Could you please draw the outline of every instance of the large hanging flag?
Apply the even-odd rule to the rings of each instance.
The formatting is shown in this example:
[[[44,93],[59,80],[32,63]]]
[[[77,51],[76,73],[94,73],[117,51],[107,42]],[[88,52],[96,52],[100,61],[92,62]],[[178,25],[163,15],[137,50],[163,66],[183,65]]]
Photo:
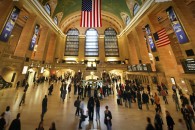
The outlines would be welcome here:
[[[153,34],[154,38],[156,42],[157,47],[160,47],[170,44],[170,41],[168,35],[167,36],[166,31],[163,27],[163,29]]]
[[[82,0],[82,6],[81,17],[80,26],[83,27],[90,27],[88,28],[95,27],[100,27],[102,26],[101,15],[101,0]]]

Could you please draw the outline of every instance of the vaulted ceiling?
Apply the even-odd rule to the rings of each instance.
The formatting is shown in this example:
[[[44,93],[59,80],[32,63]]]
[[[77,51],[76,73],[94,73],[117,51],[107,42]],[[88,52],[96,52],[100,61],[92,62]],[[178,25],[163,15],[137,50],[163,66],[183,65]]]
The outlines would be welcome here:
[[[143,1],[147,1],[145,0],[102,0],[102,11],[111,13],[115,15],[117,17],[121,19],[121,13],[125,13],[131,17],[132,17],[133,9],[134,4],[137,3],[140,5],[142,5]],[[43,3],[41,4],[44,5],[47,3],[50,4],[52,13],[52,16],[50,17],[53,17],[60,13],[63,14],[62,19],[66,18],[68,16],[73,13],[81,10],[81,8],[82,0],[38,0]]]

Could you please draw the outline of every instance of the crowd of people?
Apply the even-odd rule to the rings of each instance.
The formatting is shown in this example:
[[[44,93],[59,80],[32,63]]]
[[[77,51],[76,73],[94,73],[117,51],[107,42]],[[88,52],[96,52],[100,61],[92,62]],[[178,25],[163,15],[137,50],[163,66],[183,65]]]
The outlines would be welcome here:
[[[164,124],[161,116],[162,112],[160,98],[161,96],[166,106],[167,104],[168,106],[168,98],[167,100],[168,93],[168,89],[164,83],[158,84],[156,88],[158,92],[154,92],[154,97],[152,94],[150,84],[145,87],[143,87],[143,85],[138,83],[133,80],[127,80],[125,84],[123,84],[119,83],[116,87],[117,95],[117,101],[118,105],[123,105],[128,108],[128,107],[131,108],[132,107],[132,103],[137,103],[138,109],[142,111],[142,105],[146,105],[146,110],[149,110],[149,104],[153,105],[154,103],[155,105],[155,110],[156,114],[154,120],[154,128],[152,124],[150,117],[147,117],[147,120],[148,124],[146,130],[162,130],[162,125]],[[182,90],[178,88],[174,83],[172,86],[172,101],[173,101],[175,105],[176,111],[181,111],[182,115],[183,115],[183,119],[179,118],[178,123],[180,125],[182,125],[184,120],[186,127],[188,130],[192,130],[193,129],[192,124],[193,121],[195,124],[195,117],[194,113],[195,107],[195,95],[194,93],[189,96],[190,98],[190,102],[192,103],[189,103],[189,99],[183,94]],[[165,111],[166,115],[166,121],[168,130],[173,130],[175,124],[174,120],[168,110]],[[181,126],[180,128],[185,128]]]
[[[48,95],[45,95],[42,101],[42,106],[41,119],[36,130],[44,130],[44,123],[43,125],[45,115],[48,111],[47,105],[48,101],[48,96],[52,96],[52,93],[54,89],[54,83],[60,81],[60,97],[63,104],[67,97],[71,98],[70,95],[72,87],[74,90],[74,94],[77,98],[74,103],[75,111],[75,115],[80,117],[78,128],[82,130],[82,122],[88,118],[89,122],[93,122],[94,119],[100,122],[100,116],[104,115],[104,122],[103,122],[106,126],[107,130],[112,130],[112,113],[109,109],[109,106],[105,106],[104,114],[101,113],[100,112],[101,104],[101,100],[102,100],[110,95],[114,95],[116,91],[117,100],[116,101],[119,106],[123,106],[130,109],[136,106],[140,110],[144,109],[149,110],[154,108],[154,123],[149,116],[146,119],[147,123],[146,130],[162,130],[165,123],[162,118],[161,99],[163,100],[165,105],[169,105],[170,102],[174,101],[176,111],[180,111],[182,113],[183,117],[176,122],[169,111],[170,110],[165,110],[166,116],[166,122],[168,130],[173,130],[175,124],[182,125],[178,128],[185,128],[185,127],[189,130],[193,130],[193,123],[195,123],[195,118],[194,114],[195,106],[195,93],[191,94],[188,98],[177,86],[173,84],[171,88],[172,93],[165,84],[161,83],[156,86],[156,90],[152,89],[150,85],[145,85],[141,84],[135,80],[126,80],[124,84],[123,84],[115,79],[105,83],[101,86],[97,84],[93,87],[92,84],[84,84],[82,81],[82,73],[77,73],[74,78],[70,73],[63,77],[65,78],[53,76],[47,79],[43,78],[49,83],[48,90]],[[4,129],[15,130],[21,130],[20,113],[17,114],[16,118],[11,122],[11,117],[10,106],[7,106],[5,112],[2,113],[0,119],[0,130],[6,130]],[[21,83],[24,88],[23,93],[19,106],[25,103],[26,93],[28,90],[29,84],[25,80],[25,84]],[[44,82],[42,77],[34,81],[37,83],[33,84],[37,86]],[[49,130],[56,130],[56,126],[55,122],[52,122]],[[167,97],[168,95],[172,97],[172,101],[168,101]],[[20,86],[17,82],[16,89]],[[89,101],[85,104],[86,99]],[[87,110],[84,109],[86,104]],[[131,105],[135,103],[137,105]],[[145,108],[142,106],[145,105]],[[149,107],[154,106],[156,107]]]

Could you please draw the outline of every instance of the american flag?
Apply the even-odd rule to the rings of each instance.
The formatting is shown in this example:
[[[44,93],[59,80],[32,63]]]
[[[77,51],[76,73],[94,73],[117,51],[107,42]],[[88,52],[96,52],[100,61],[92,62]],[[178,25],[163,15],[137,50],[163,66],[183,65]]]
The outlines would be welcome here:
[[[153,34],[154,38],[156,42],[157,47],[160,47],[170,44],[170,41],[168,35],[167,36],[166,31],[164,28],[159,31]]]
[[[88,28],[95,27],[100,27],[102,26],[101,15],[101,0],[82,0],[82,6],[81,17],[80,26],[83,27],[90,27]]]

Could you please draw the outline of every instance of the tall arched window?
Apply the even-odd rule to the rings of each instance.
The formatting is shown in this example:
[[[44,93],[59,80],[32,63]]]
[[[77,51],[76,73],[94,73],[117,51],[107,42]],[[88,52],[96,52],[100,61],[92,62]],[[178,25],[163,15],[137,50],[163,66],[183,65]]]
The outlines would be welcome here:
[[[135,16],[139,10],[140,9],[140,5],[137,3],[136,2],[133,8],[133,15]]]
[[[78,56],[79,48],[79,31],[76,29],[71,29],[67,32],[66,43],[65,50],[65,54],[63,55],[68,56]]]
[[[117,36],[115,35],[117,35],[116,31],[112,28],[107,28],[105,31],[105,56],[108,57],[117,57],[119,56],[118,41]]]
[[[58,24],[58,19],[56,15],[54,18],[54,22],[57,26]]]
[[[93,29],[89,29],[86,31],[86,35],[85,50],[85,56],[92,57],[97,57],[99,54],[98,38],[98,34],[97,30]]]
[[[49,3],[45,4],[44,8],[49,15],[51,16],[51,8],[49,4],[47,4]]]
[[[130,22],[131,21],[130,16],[127,16],[126,19],[125,23],[126,23],[127,26]]]

